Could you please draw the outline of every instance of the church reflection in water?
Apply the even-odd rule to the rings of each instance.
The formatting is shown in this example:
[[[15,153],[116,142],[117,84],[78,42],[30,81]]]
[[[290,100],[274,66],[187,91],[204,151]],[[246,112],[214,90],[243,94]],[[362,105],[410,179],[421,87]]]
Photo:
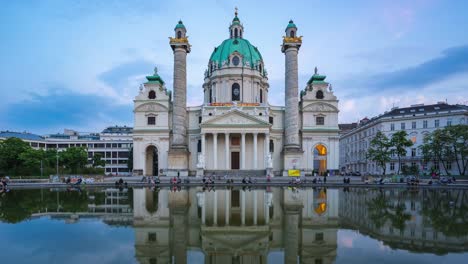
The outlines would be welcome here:
[[[337,242],[339,203],[339,189],[306,189],[302,190],[283,188],[247,190],[241,189],[229,189],[205,190],[201,188],[193,188],[173,192],[168,189],[155,190],[147,189],[137,189],[133,190],[135,240],[136,256],[140,264],[167,263],[186,263],[188,258],[202,259],[206,263],[266,263],[273,258],[281,258],[287,263],[333,263],[337,253]]]

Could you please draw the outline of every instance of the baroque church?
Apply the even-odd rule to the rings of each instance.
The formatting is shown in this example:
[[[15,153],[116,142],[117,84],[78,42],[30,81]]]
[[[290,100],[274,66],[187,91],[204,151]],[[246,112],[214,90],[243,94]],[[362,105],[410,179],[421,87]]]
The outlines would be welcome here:
[[[169,38],[174,57],[173,87],[172,92],[166,88],[165,83],[155,70],[154,74],[146,77],[147,81],[143,84],[134,100],[133,161],[134,175],[186,176],[219,175],[280,176],[294,175],[332,175],[338,172],[339,166],[338,101],[329,83],[325,81],[326,76],[318,73],[317,68],[303,89],[299,92],[298,73],[298,56],[303,37],[298,35],[298,29],[292,20],[287,24],[281,50],[285,57],[285,106],[274,106],[269,104],[269,89],[268,76],[260,50],[244,38],[244,28],[236,12],[229,29],[229,36],[211,54],[204,76],[204,84],[199,90],[205,94],[203,104],[195,107],[187,107],[187,66],[186,59],[191,50],[185,25],[180,20],[175,27],[175,36]]]

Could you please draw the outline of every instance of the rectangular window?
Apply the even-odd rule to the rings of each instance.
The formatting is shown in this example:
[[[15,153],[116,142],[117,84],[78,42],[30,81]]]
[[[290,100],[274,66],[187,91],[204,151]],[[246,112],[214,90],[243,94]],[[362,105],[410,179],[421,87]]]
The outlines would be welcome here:
[[[412,129],[416,129],[416,123],[414,120],[412,123]]]
[[[411,156],[414,157],[416,156],[416,148],[412,148],[411,151]]]
[[[449,161],[446,165],[446,169],[448,170],[452,170],[452,163],[450,162]]]
[[[273,124],[274,120],[274,117],[270,116],[269,119],[269,123],[272,124]]]
[[[395,124],[392,123],[390,129],[392,131],[396,130],[395,129]]]
[[[202,121],[202,116],[199,116],[198,121],[199,125]]]
[[[316,125],[324,125],[324,118],[325,117],[320,116],[316,117]]]
[[[405,123],[401,123],[401,130],[405,130]]]
[[[451,119],[447,119],[447,126],[451,126],[452,124],[452,120]]]
[[[428,126],[428,122],[429,121],[425,120],[423,122],[423,128],[427,128]]]
[[[154,116],[149,116],[147,119],[147,124],[150,125],[155,125],[156,121],[156,117]]]
[[[315,236],[315,241],[323,241],[324,237],[324,234],[322,233],[316,233]]]
[[[437,119],[435,120],[434,121],[434,127],[437,127],[435,128],[439,127],[439,120]]]
[[[439,163],[440,162],[436,162],[434,165],[434,169],[438,171],[439,171],[440,168]]]
[[[391,162],[390,165],[390,170],[393,171],[395,170],[395,163]]]
[[[148,241],[151,242],[156,242],[156,233],[148,233]]]

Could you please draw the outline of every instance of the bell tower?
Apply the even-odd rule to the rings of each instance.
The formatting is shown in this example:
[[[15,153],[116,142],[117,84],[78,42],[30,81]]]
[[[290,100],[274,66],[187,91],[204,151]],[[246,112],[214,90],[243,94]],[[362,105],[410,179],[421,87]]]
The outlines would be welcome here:
[[[236,38],[243,38],[243,34],[244,30],[243,26],[240,22],[239,18],[238,17],[238,10],[236,6],[235,11],[235,16],[229,28],[230,32],[230,37],[231,39]]]

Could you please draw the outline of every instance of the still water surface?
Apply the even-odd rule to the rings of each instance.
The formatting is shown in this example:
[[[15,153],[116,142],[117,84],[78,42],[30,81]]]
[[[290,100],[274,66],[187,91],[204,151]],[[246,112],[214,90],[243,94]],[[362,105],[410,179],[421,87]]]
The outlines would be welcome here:
[[[301,189],[279,188],[256,189],[220,188],[208,190],[200,187],[180,190],[143,188],[139,189],[56,189],[15,190],[0,194],[0,263],[139,263],[143,264],[166,263],[310,263],[314,264],[341,263],[464,263],[468,257],[468,192],[463,190],[357,189]]]

